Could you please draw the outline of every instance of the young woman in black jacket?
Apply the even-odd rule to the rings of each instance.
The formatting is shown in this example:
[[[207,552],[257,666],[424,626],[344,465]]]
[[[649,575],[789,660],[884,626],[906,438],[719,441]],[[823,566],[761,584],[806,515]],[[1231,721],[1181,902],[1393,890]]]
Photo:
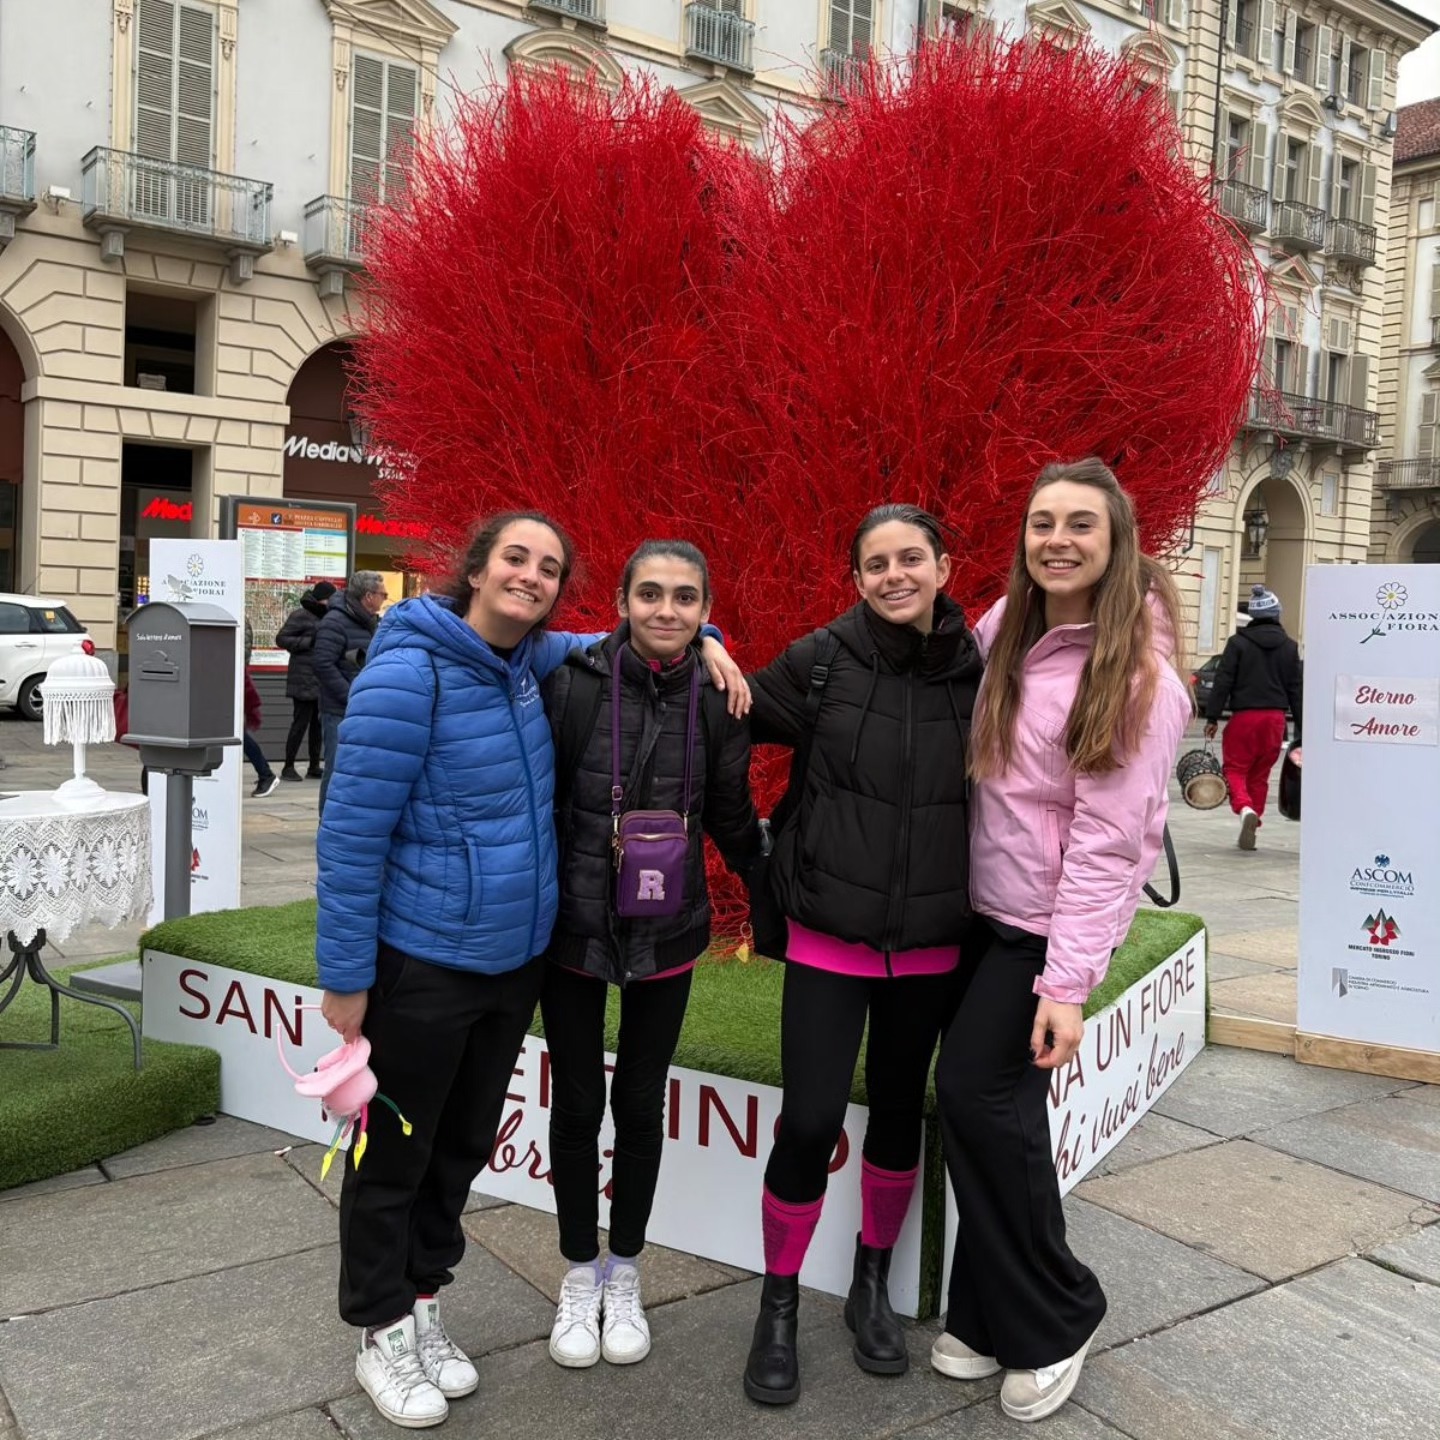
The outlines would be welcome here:
[[[711,834],[729,867],[743,875],[759,853],[759,825],[749,793],[749,739],[746,724],[727,713],[727,697],[710,686],[695,645],[711,606],[707,563],[699,550],[685,542],[648,541],[627,562],[617,599],[624,623],[600,644],[572,655],[544,686],[556,747],[556,816],[560,847],[560,909],[547,956],[541,1004],[551,1068],[550,1151],[561,1251],[568,1264],[549,1348],[555,1362],[571,1368],[639,1362],[651,1349],[636,1268],[660,1172],[665,1080],[686,1009],[694,963],[710,942],[703,833]],[[669,811],[685,818],[671,870],[617,866],[616,838],[627,830],[616,813]],[[621,1026],[609,1096],[614,1125],[608,1260],[601,1262],[598,1240],[598,1138],[605,1110],[604,1023],[608,986],[619,986]],[[662,915],[620,914],[622,880],[637,891],[624,897],[627,912],[653,902]]]
[[[782,1113],[766,1172],[762,1204],[766,1270],[759,1317],[744,1379],[747,1395],[763,1404],[789,1404],[801,1389],[796,1344],[798,1276],[821,1206],[867,1021],[866,1074],[869,1108],[861,1178],[862,1220],[845,1319],[855,1333],[854,1359],[870,1373],[900,1374],[909,1366],[904,1338],[887,1296],[890,1254],[906,1216],[920,1160],[923,1102],[933,1053],[952,1000],[953,977],[968,916],[968,823],[965,749],[982,663],[959,606],[941,592],[951,569],[935,517],[913,505],[885,505],[867,514],[852,543],[852,573],[862,601],[823,629],[798,641],[753,679],[752,737],[797,751],[762,894],[755,895],[757,926],[767,905],[783,912]]]

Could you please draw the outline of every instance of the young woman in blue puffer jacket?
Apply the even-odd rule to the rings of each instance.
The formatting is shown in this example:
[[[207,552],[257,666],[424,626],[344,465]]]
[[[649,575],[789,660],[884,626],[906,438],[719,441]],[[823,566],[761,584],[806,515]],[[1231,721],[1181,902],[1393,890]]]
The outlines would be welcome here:
[[[553,747],[538,685],[575,648],[603,638],[543,631],[572,569],[572,544],[547,516],[527,512],[499,515],[481,527],[449,592],[404,601],[386,614],[350,694],[318,840],[318,966],[326,1021],[347,1040],[364,1033],[379,1086],[414,1127],[407,1137],[389,1109],[372,1109],[363,1167],[346,1164],[341,1203],[340,1315],[361,1330],[356,1376],[385,1418],[410,1429],[439,1424],[447,1414],[447,1399],[471,1393],[479,1383],[475,1367],[445,1334],[435,1297],[465,1249],[459,1220],[472,1181],[490,1158],[508,1081],[535,1009],[557,903]],[[719,688],[744,692],[740,674],[712,637],[707,658]]]

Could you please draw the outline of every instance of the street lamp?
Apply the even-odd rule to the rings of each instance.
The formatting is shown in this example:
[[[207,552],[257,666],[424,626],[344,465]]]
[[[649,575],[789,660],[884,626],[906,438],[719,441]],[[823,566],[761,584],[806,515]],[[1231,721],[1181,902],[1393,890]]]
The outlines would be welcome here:
[[[1246,512],[1243,518],[1248,546],[1248,553],[1252,558],[1262,555],[1269,526],[1269,517],[1262,503]]]

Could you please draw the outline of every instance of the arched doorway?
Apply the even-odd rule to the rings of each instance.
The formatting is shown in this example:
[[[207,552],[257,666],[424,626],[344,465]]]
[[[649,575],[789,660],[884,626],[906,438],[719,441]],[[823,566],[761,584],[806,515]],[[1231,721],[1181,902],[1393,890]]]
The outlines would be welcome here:
[[[16,348],[4,329],[0,327],[0,591],[15,591],[18,571],[19,512],[24,468],[24,416],[21,396],[25,377],[23,364]]]
[[[1239,602],[1247,601],[1252,583],[1261,583],[1278,596],[1291,634],[1299,632],[1302,614],[1304,576],[1308,547],[1308,516],[1303,496],[1289,472],[1278,474],[1273,470],[1252,490],[1242,507],[1242,549]]]
[[[1408,558],[1412,563],[1425,564],[1440,564],[1440,520],[1435,520],[1414,534]]]

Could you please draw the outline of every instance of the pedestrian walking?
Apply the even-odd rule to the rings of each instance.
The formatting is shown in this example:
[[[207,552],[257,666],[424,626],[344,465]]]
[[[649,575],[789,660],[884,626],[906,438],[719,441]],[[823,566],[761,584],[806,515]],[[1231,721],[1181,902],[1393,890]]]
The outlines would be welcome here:
[[[1049,1073],[1075,1056],[1083,1033],[1083,1007],[1125,936],[1163,841],[1169,770],[1192,707],[1174,667],[1179,603],[1167,571],[1140,550],[1132,503],[1100,460],[1045,467],[1030,494],[1005,596],[981,619],[975,632],[988,661],[976,711],[971,762],[974,790],[969,885],[981,932],[962,958],[958,1008],[941,1047],[936,1083],[945,1154],[959,1217],[945,1328],[932,1349],[932,1367],[951,1378],[974,1381],[1005,1369],[1000,1405],[1011,1418],[1032,1422],[1052,1413],[1068,1399],[1107,1304],[1098,1280],[1068,1249],[1048,1125]]]
[[[1237,847],[1253,852],[1268,800],[1269,779],[1285,742],[1287,706],[1293,722],[1297,764],[1300,757],[1302,714],[1302,667],[1297,644],[1282,626],[1282,602],[1261,584],[1253,584],[1246,612],[1249,621],[1228,638],[1206,706],[1206,738],[1214,738],[1227,707],[1232,713],[1222,735],[1222,762],[1232,809],[1241,821]]]
[[[247,665],[243,673],[243,707],[244,711],[243,750],[246,759],[256,771],[257,781],[251,798],[265,798],[277,788],[279,780],[265,755],[257,735],[262,723],[262,710],[261,699]]]
[[[333,596],[318,627],[311,650],[314,677],[316,681],[323,740],[323,764],[318,801],[319,810],[323,813],[338,742],[339,727],[346,711],[350,689],[365,662],[380,614],[388,599],[383,576],[376,571],[358,571],[351,576],[344,591]]]
[[[790,789],[772,819],[774,847],[753,900],[758,945],[786,962],[781,1021],[782,1109],[761,1197],[765,1276],[743,1387],[752,1401],[788,1405],[799,1396],[798,1276],[822,1209],[830,1161],[840,1136],[863,1038],[869,1113],[862,1151],[862,1219],[845,1313],[857,1365],[873,1374],[898,1375],[909,1367],[905,1338],[887,1295],[891,1253],[906,1217],[918,1172],[925,1092],[968,922],[966,741],[982,663],[959,606],[943,592],[951,567],[937,518],[913,505],[884,505],[866,515],[851,544],[851,573],[861,600],[826,627],[796,642],[753,678],[752,737],[793,749]]]
[[[337,588],[328,581],[319,581],[301,596],[300,604],[290,612],[275,638],[276,646],[289,654],[286,677],[286,694],[292,703],[292,721],[286,740],[281,780],[296,781],[322,778],[323,740],[319,709],[319,686],[315,675],[313,650],[318,629],[327,612],[329,603]],[[302,742],[308,740],[308,769],[303,777],[295,767]]]

